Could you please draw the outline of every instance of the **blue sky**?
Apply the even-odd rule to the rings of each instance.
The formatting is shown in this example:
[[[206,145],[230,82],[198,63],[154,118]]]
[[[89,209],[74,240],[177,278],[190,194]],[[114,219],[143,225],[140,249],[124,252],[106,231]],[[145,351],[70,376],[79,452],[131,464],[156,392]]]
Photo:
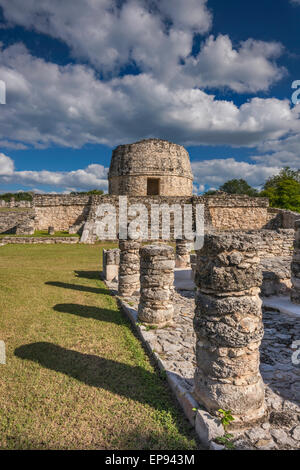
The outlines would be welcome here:
[[[282,166],[300,167],[300,135],[299,106],[291,103],[292,81],[300,79],[300,42],[299,38],[300,0],[264,0],[248,2],[237,0],[68,0],[0,0],[0,79],[6,84],[6,104],[0,104],[0,192],[24,190],[51,192],[65,192],[98,188],[107,189],[107,173],[112,149],[117,145],[151,137],[164,138],[184,145],[190,153],[197,192],[219,187],[227,179],[244,177],[252,186],[261,186],[265,179],[279,171]]]

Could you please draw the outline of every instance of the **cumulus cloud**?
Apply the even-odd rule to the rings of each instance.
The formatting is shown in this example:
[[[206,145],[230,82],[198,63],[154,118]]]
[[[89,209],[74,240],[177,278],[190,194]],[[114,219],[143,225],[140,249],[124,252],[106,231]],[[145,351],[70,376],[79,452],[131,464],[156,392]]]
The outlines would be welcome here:
[[[271,60],[280,56],[283,52],[283,48],[281,44],[274,42],[267,42],[250,39],[241,43],[239,49],[234,49],[230,38],[226,35],[220,35],[215,39],[211,34],[205,42],[197,57],[195,58],[191,57],[187,60],[185,71],[197,78],[198,85],[207,88],[212,88],[227,87],[239,93],[248,92],[256,92],[260,90],[268,90],[271,85],[282,78],[286,72],[285,68],[280,68]]]
[[[0,141],[8,140],[10,145],[31,144],[37,147],[46,147],[52,145],[79,147],[86,143],[99,143],[111,145],[147,137],[161,137],[180,142],[187,145],[200,144],[218,144],[255,146],[267,139],[278,139],[287,133],[299,129],[299,107],[291,108],[288,100],[254,98],[239,107],[230,101],[219,100],[199,89],[183,87],[179,84],[175,86],[168,86],[147,73],[117,77],[108,81],[100,81],[91,68],[81,65],[72,65],[60,66],[32,56],[21,43],[0,50],[0,75],[7,85],[7,104],[1,108],[0,123]]]
[[[12,183],[24,186],[41,185],[53,186],[70,190],[83,190],[98,189],[107,190],[108,185],[107,178],[108,169],[102,165],[96,164],[90,164],[87,168],[66,172],[53,172],[44,170],[40,171],[14,171],[14,163],[12,159],[4,154],[0,154],[0,183],[7,184]]]
[[[196,184],[197,182],[202,190],[204,184],[205,186],[217,188],[225,182],[232,179],[238,179],[243,178],[251,185],[255,187],[260,187],[264,183],[266,179],[278,173],[281,169],[276,166],[272,167],[267,165],[257,165],[238,161],[233,158],[228,158],[224,159],[219,159],[205,160],[192,163],[192,169]]]
[[[294,168],[297,164],[300,136],[299,107],[291,108],[288,100],[253,98],[238,106],[233,101],[217,99],[208,91],[213,88],[228,88],[238,93],[254,93],[267,90],[285,75],[286,70],[276,64],[276,59],[285,51],[280,43],[249,39],[234,46],[228,35],[207,36],[211,30],[213,16],[205,0],[124,0],[51,0],[26,0],[26,9],[23,0],[0,0],[8,27],[16,24],[61,40],[68,45],[76,62],[63,66],[32,56],[22,43],[4,48],[0,42],[0,78],[5,81],[7,88],[7,104],[1,107],[0,122],[0,146],[4,148],[23,149],[32,145],[38,148],[61,146],[78,148],[87,143],[113,145],[150,137],[160,137],[186,145],[221,145],[258,147],[258,153],[252,157],[253,164],[229,159],[217,159],[198,162],[193,164],[197,184],[202,191],[204,186],[217,187],[228,179],[243,177],[251,184],[257,186],[287,162]],[[107,188],[106,169],[96,164],[74,172],[14,171],[13,160],[1,153],[0,158],[0,181],[11,182],[27,185],[49,185],[71,189]],[[192,48],[195,35],[203,35],[199,53],[193,57]],[[129,65],[135,65],[136,74],[131,74]]]
[[[26,1],[26,8],[23,8],[23,0],[0,1],[6,19],[12,23],[50,35],[63,41],[70,47],[71,52],[76,59],[87,61],[104,75],[111,74],[117,76],[121,68],[134,63],[142,73],[148,73],[165,84],[176,82],[183,84],[191,89],[195,87],[227,87],[239,92],[255,92],[259,90],[266,90],[283,76],[285,70],[277,66],[274,61],[282,52],[282,46],[278,43],[249,40],[241,43],[240,49],[234,49],[229,37],[221,35],[216,38],[209,37],[196,58],[191,57],[194,34],[205,34],[210,31],[212,24],[212,15],[207,6],[207,0],[141,0],[127,0],[119,6],[117,1],[107,0],[63,0],[54,0]]]
[[[181,0],[174,0],[170,9],[170,2],[139,0],[128,0],[118,7],[118,1],[106,0],[63,0],[54,0],[50,2],[46,0],[27,0],[25,9],[22,0],[1,0],[0,4],[3,8],[5,18],[13,23],[59,38],[68,44],[74,57],[90,61],[95,66],[105,72],[115,72],[128,62],[135,61],[142,67],[151,65],[155,67],[159,64],[158,55],[162,63],[171,57],[176,61],[181,54],[187,55],[191,48],[194,29],[203,33],[207,32],[211,26],[211,16],[206,7],[206,0],[192,0],[189,6]],[[167,34],[164,21],[168,18],[172,24]]]
[[[14,171],[14,165],[13,161],[9,157],[2,153],[0,153],[0,177],[3,175],[12,175]]]

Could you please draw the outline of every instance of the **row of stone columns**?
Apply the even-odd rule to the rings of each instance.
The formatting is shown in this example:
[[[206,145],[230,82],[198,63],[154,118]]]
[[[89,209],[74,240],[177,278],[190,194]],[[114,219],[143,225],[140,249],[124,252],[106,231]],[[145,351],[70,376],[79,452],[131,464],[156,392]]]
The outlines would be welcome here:
[[[265,415],[264,386],[259,370],[259,348],[263,334],[262,311],[259,294],[262,278],[259,266],[259,259],[255,256],[256,235],[234,234],[223,234],[219,235],[206,235],[203,249],[197,253],[196,285],[197,289],[194,328],[197,336],[196,355],[197,368],[195,375],[194,393],[197,400],[213,415],[220,409],[231,410],[237,424],[245,424],[263,419]],[[120,241],[119,295],[131,297],[140,288],[140,301],[138,311],[138,321],[161,327],[173,323],[173,293],[175,257],[173,248],[165,245],[147,245],[143,247],[137,241]]]

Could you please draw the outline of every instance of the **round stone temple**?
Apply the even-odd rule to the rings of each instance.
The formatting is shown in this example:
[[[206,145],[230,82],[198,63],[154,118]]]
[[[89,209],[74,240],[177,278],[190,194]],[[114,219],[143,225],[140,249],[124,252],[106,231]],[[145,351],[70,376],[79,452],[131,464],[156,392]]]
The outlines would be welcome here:
[[[181,146],[164,140],[156,139],[146,139],[132,144],[119,146],[113,151],[111,163],[108,177],[109,181],[109,194],[114,195],[151,196],[191,196],[193,187],[193,177],[188,152]]]

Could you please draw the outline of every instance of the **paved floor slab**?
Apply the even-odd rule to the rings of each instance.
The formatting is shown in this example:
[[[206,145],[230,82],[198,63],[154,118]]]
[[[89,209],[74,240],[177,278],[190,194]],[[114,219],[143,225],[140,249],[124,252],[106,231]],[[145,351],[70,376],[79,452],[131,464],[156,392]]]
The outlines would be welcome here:
[[[295,316],[300,318],[300,305],[296,305],[291,302],[290,297],[272,296],[273,297],[263,298],[263,306],[266,308],[270,308],[275,309],[282,313],[289,315]]]

